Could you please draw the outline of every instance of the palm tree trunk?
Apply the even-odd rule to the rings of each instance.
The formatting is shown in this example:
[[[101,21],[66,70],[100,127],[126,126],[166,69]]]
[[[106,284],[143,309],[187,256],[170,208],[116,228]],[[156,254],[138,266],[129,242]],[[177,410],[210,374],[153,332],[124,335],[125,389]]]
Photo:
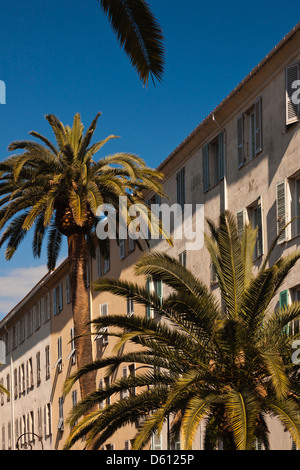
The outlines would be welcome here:
[[[93,361],[92,348],[92,342],[90,334],[90,327],[88,323],[90,319],[89,298],[86,282],[87,253],[85,235],[82,233],[75,233],[68,236],[68,252],[70,275],[70,283],[72,303],[76,354],[78,369]],[[81,399],[96,389],[96,372],[87,374],[79,380],[80,384]]]

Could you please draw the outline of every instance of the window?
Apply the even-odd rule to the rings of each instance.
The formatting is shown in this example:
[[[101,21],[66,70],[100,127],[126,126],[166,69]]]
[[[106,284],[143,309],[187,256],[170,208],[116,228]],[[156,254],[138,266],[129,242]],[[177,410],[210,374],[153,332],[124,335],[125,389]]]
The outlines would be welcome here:
[[[48,403],[44,406],[44,433],[45,437],[50,436],[52,432],[51,419],[51,405],[52,404]]]
[[[213,285],[217,283],[218,282],[216,268],[214,264],[212,262],[210,265],[210,281],[211,285]]]
[[[114,450],[114,444],[108,444],[105,446],[107,451],[111,451]]]
[[[28,369],[28,381],[27,379],[28,385],[28,389],[32,389],[34,385],[34,380],[33,363],[32,358],[29,358],[27,365]]]
[[[110,258],[109,253],[104,259],[104,274],[106,274],[110,269]]]
[[[8,425],[8,450],[12,449],[12,435],[11,422],[9,422]]]
[[[99,390],[103,390],[104,388],[104,380],[102,379],[100,379],[99,384]],[[99,407],[100,409],[104,408],[105,404],[104,400],[103,400],[99,402]]]
[[[276,189],[277,193],[276,195],[277,225],[277,233],[279,236],[278,243],[284,242],[300,234],[300,172],[298,171],[297,173],[285,180],[277,183]],[[293,221],[286,228],[285,225],[289,222],[287,221]]]
[[[181,449],[180,436],[180,432],[175,436],[174,441],[174,442],[171,446],[171,450],[179,450]]]
[[[62,370],[62,337],[58,337],[57,342],[57,346],[58,358],[54,366],[55,368],[57,365],[57,370],[59,374]]]
[[[48,295],[44,298],[44,323],[46,323],[50,318],[50,294],[46,294]]]
[[[66,297],[66,303],[70,303],[71,299],[70,294],[70,278],[68,274],[65,279],[65,283]]]
[[[109,332],[108,331],[108,327],[102,327],[99,331],[97,335],[96,334],[96,339],[101,339],[103,343],[104,344],[108,344],[109,340],[107,335],[105,333]],[[100,304],[100,316],[102,317],[106,317],[108,314],[108,304],[106,303],[104,304]]]
[[[128,245],[128,250],[129,252],[133,252],[135,247],[135,241],[129,234]]]
[[[255,201],[252,205],[247,208],[248,215],[248,219],[252,226],[252,227],[257,229],[257,237],[255,246],[254,251],[254,259],[256,259],[263,254],[263,238],[262,215],[262,200],[260,196],[257,201]]]
[[[156,434],[158,433],[154,433],[152,436],[151,443],[151,450],[162,450],[162,438],[161,434],[159,435]]]
[[[35,323],[35,330],[38,330],[40,328],[41,324],[41,306],[39,301],[38,304],[34,307]]]
[[[53,290],[53,314],[55,315],[59,313],[63,308],[63,288],[62,283],[58,283],[60,284],[55,288]]]
[[[21,344],[25,339],[25,319],[26,318],[22,317],[19,322],[19,343]]]
[[[129,391],[127,388],[126,390],[122,390],[120,393],[120,398],[123,399],[127,398],[129,395]],[[128,369],[127,367],[123,367],[122,373],[122,377],[123,379],[127,379],[128,377]]]
[[[262,99],[260,96],[255,102],[245,113],[238,117],[237,122],[237,146],[238,168],[242,167],[246,162],[251,160],[262,151],[263,147],[262,120]]]
[[[64,423],[63,406],[63,397],[59,397],[58,403],[59,411],[59,417],[57,429],[60,431],[63,431],[64,429]]]
[[[286,308],[289,304],[289,290],[287,289],[285,290],[280,292],[279,295],[279,310]],[[284,330],[288,336],[289,333],[289,325],[287,325],[284,329]]]
[[[105,388],[106,389],[108,389],[110,386],[111,381],[109,376],[108,376],[104,378]],[[110,405],[111,403],[111,398],[109,395],[106,399],[106,405]]]
[[[125,257],[125,239],[120,239],[119,242],[119,253],[120,259],[124,259]]]
[[[155,294],[159,299],[160,305],[162,304],[163,298],[163,286],[162,281],[156,278],[151,278],[150,275],[147,279],[146,284],[146,289],[149,293],[149,300],[151,294]],[[159,314],[159,310],[158,310],[151,308],[150,303],[146,308],[146,317],[149,318],[156,318]]]
[[[69,354],[66,359],[71,359],[71,364],[75,364],[76,357],[75,354],[76,350],[75,349],[75,343],[74,336],[75,338],[74,331],[74,327],[72,327],[70,331],[70,340],[71,350]]]
[[[135,377],[135,364],[131,364],[129,367],[129,376],[131,377]],[[130,394],[134,396],[136,395],[136,387],[131,387],[130,390]]]
[[[300,73],[299,66],[299,62],[286,66],[286,85],[285,83],[286,91],[286,125],[289,125],[299,121],[300,112],[299,99],[299,92],[296,91],[299,89],[300,82],[299,84]]]
[[[240,238],[242,237],[246,219],[246,216],[245,209],[241,209],[236,213],[237,225],[237,229],[238,237]]]
[[[124,444],[124,450],[130,450],[130,441],[126,440]]]
[[[37,385],[39,385],[41,381],[41,365],[40,356],[40,352],[37,352],[36,357],[36,364],[37,380]]]
[[[41,439],[42,437],[42,409],[40,408],[38,408],[37,413],[38,430],[38,435]]]
[[[18,328],[16,324],[14,327],[13,325],[13,349],[16,349],[18,345]]]
[[[183,168],[177,173],[176,177],[177,191],[177,203],[181,206],[182,210],[184,209],[185,199],[185,168]]]
[[[25,383],[25,365],[23,364],[21,364],[19,371],[19,392],[20,394],[25,393],[26,388]]]
[[[14,369],[14,399],[16,400],[18,396],[18,373],[17,369]]]
[[[205,145],[202,150],[203,168],[203,192],[209,190],[211,182],[214,185],[219,183],[223,179],[224,175],[224,132],[220,132],[217,137],[210,142]]]
[[[183,251],[183,252],[179,254],[179,261],[185,268],[186,266],[186,255],[187,257],[186,251]]]
[[[289,179],[290,199],[290,213],[291,219],[296,219],[292,223],[290,228],[291,232],[291,237],[294,237],[300,234],[300,177],[294,178]]]
[[[134,300],[130,297],[128,297],[127,300],[127,316],[129,317],[133,315],[134,315]]]
[[[291,289],[290,293],[291,301],[292,303],[299,302],[300,302],[300,285],[297,286]],[[293,335],[299,334],[300,330],[300,320],[298,319],[291,322],[290,329],[290,333]]]
[[[47,381],[50,377],[50,348],[51,347],[47,346],[45,348],[45,378]]]
[[[6,388],[9,393],[9,395],[7,395],[7,402],[11,401],[10,400],[10,392],[11,388],[10,379],[10,374],[7,374],[6,379]]]

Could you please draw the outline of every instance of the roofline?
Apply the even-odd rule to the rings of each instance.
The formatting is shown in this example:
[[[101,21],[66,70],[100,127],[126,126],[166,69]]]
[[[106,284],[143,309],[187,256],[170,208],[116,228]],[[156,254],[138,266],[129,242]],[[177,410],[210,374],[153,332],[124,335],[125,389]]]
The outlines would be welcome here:
[[[49,272],[43,277],[41,279],[26,295],[21,301],[17,304],[13,308],[0,322],[0,328],[3,328],[8,321],[31,299],[38,291],[40,288],[44,286],[51,277],[67,263],[68,259],[67,257],[55,270]]]
[[[216,107],[174,150],[161,162],[157,169],[159,171],[169,163],[173,158],[186,144],[190,142],[195,135],[213,118],[215,114],[219,112],[245,85],[247,83],[269,62],[272,58],[300,29],[300,21],[288,34],[283,37],[280,41],[250,72]]]

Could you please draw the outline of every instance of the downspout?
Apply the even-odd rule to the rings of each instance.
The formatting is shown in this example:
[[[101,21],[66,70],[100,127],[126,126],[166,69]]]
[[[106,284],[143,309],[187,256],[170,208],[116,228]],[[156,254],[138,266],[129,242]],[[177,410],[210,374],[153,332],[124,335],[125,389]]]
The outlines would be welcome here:
[[[221,127],[221,126],[216,119],[214,113],[212,113],[212,119],[215,123],[219,129],[219,130],[224,132],[224,168],[223,189],[223,197],[224,211],[226,211],[228,207],[227,194],[228,196],[227,185],[227,171],[226,173],[227,167],[227,134],[226,129]]]

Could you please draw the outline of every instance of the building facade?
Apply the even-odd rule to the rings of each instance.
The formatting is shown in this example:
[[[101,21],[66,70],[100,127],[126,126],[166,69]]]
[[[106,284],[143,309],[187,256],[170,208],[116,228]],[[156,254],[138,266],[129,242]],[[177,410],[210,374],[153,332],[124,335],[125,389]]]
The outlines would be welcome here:
[[[248,221],[258,228],[255,252],[255,265],[258,269],[273,240],[287,221],[300,215],[300,93],[296,93],[300,86],[300,25],[299,23],[228,96],[157,168],[165,174],[164,191],[168,198],[161,200],[170,207],[175,203],[182,207],[186,204],[193,205],[192,217],[193,227],[198,230],[197,204],[204,209],[204,215],[217,223],[220,212],[228,210],[236,215],[240,231]],[[30,431],[41,437],[45,449],[62,449],[68,432],[67,415],[80,398],[79,386],[74,386],[70,394],[64,396],[62,389],[65,379],[76,367],[76,353],[72,339],[74,335],[67,259],[53,272],[48,274],[0,323],[0,337],[6,344],[6,360],[0,371],[0,379],[11,392],[10,399],[3,395],[0,407],[2,448],[15,448],[19,437]],[[88,283],[102,276],[135,280],[144,284],[146,279],[134,279],[134,264],[142,252],[130,239],[118,245],[111,240],[109,257],[104,258],[97,248],[95,259],[88,259]],[[172,247],[164,240],[151,240],[150,247],[154,250],[163,250],[176,257],[212,289],[215,295],[219,295],[218,285],[215,281],[208,253],[203,243],[196,249],[189,249],[189,236],[176,237]],[[90,287],[90,319],[109,314],[150,315],[145,309],[112,295],[94,292]],[[272,305],[275,309],[300,299],[300,267],[296,265]],[[274,251],[270,264],[283,254],[287,254],[299,247],[300,218],[296,220],[283,232]],[[293,443],[290,436],[278,422],[274,420],[270,422],[270,449],[292,449]],[[128,426],[119,430],[102,449],[129,450],[136,430]],[[94,359],[112,354],[115,342],[114,338],[98,335],[93,340]],[[123,365],[112,378],[99,371],[97,377],[97,387],[104,387],[116,378],[135,373],[139,364]],[[160,436],[154,436],[151,445],[155,449],[167,449],[167,428]],[[195,441],[195,449],[203,448],[201,427]],[[146,194],[148,202],[157,202],[151,194]],[[165,286],[160,286],[160,294],[164,295]],[[83,441],[74,448],[84,448]],[[41,443],[33,436],[35,446]],[[203,229],[207,233],[208,229],[205,223]],[[300,328],[296,323],[290,328]],[[180,437],[175,448],[180,447]]]

